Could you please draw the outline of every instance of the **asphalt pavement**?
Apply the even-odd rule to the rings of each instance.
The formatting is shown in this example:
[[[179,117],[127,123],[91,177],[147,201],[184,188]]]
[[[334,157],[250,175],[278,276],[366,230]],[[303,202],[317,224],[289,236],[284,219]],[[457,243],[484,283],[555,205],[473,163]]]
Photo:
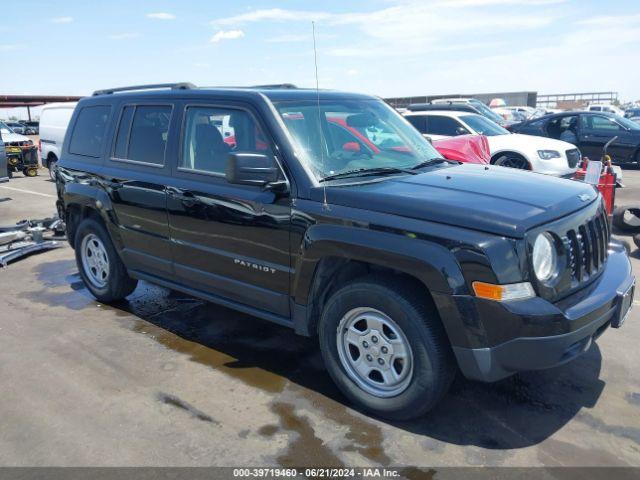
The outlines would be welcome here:
[[[66,247],[25,258],[0,271],[0,419],[0,466],[137,466],[328,465],[428,467],[480,465],[509,466],[640,466],[640,308],[636,308],[621,330],[609,330],[583,356],[564,366],[545,371],[524,373],[494,384],[481,384],[458,378],[442,403],[424,418],[410,422],[384,422],[355,411],[333,385],[325,371],[314,340],[296,336],[289,329],[142,282],[127,302],[109,306],[94,301],[79,279],[72,248]],[[8,184],[0,184],[0,225],[24,218],[47,217],[55,212],[55,187],[43,171],[37,179],[17,176]],[[640,171],[625,171],[626,188],[618,191],[618,204],[640,202]],[[640,271],[639,253],[631,241],[633,270]]]

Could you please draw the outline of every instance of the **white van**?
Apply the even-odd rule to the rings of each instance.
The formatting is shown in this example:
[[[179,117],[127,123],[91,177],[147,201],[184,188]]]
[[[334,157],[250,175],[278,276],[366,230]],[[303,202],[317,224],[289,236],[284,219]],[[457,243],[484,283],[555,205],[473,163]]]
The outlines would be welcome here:
[[[76,105],[76,101],[66,103],[53,103],[43,106],[40,117],[40,132],[39,130],[40,141],[39,146],[42,165],[47,167],[51,178],[55,181],[55,165],[60,157],[63,142],[68,125]]]

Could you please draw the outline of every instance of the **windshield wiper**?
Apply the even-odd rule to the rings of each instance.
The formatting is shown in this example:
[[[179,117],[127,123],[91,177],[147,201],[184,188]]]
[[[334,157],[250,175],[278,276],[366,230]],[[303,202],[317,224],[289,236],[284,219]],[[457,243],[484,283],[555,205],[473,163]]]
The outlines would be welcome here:
[[[386,173],[404,173],[414,175],[418,173],[412,170],[414,169],[409,169],[394,167],[377,167],[373,168],[361,168],[337,173],[326,176],[318,181],[321,182],[342,178],[357,177],[381,174]]]
[[[444,158],[440,157],[435,157],[421,162],[410,169],[415,170],[429,166],[441,163],[445,163],[449,161],[448,160]]]

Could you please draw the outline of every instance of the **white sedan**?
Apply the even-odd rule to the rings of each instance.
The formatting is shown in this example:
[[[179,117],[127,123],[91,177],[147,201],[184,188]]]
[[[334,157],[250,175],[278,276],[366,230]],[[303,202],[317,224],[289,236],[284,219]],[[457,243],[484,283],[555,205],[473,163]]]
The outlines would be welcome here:
[[[475,134],[486,136],[489,144],[492,164],[508,167],[518,168],[561,177],[571,177],[579,166],[581,159],[581,153],[575,146],[569,143],[545,137],[517,134],[513,134],[483,116],[469,112],[428,110],[429,111],[409,111],[404,114],[407,120],[426,137],[432,140],[437,140],[460,135]]]

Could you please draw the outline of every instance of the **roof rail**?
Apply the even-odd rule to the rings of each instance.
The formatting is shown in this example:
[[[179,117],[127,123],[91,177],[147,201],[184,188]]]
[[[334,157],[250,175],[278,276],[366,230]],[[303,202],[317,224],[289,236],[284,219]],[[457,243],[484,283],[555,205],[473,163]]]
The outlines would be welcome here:
[[[93,93],[93,96],[101,95],[105,95],[112,94],[118,92],[160,89],[184,90],[196,88],[194,84],[187,82],[183,82],[179,83],[153,84],[133,86],[113,88],[110,89],[98,90]]]
[[[299,88],[295,85],[290,83],[285,83],[281,84],[274,84],[260,85],[256,85],[246,88],[265,89],[295,89]]]

